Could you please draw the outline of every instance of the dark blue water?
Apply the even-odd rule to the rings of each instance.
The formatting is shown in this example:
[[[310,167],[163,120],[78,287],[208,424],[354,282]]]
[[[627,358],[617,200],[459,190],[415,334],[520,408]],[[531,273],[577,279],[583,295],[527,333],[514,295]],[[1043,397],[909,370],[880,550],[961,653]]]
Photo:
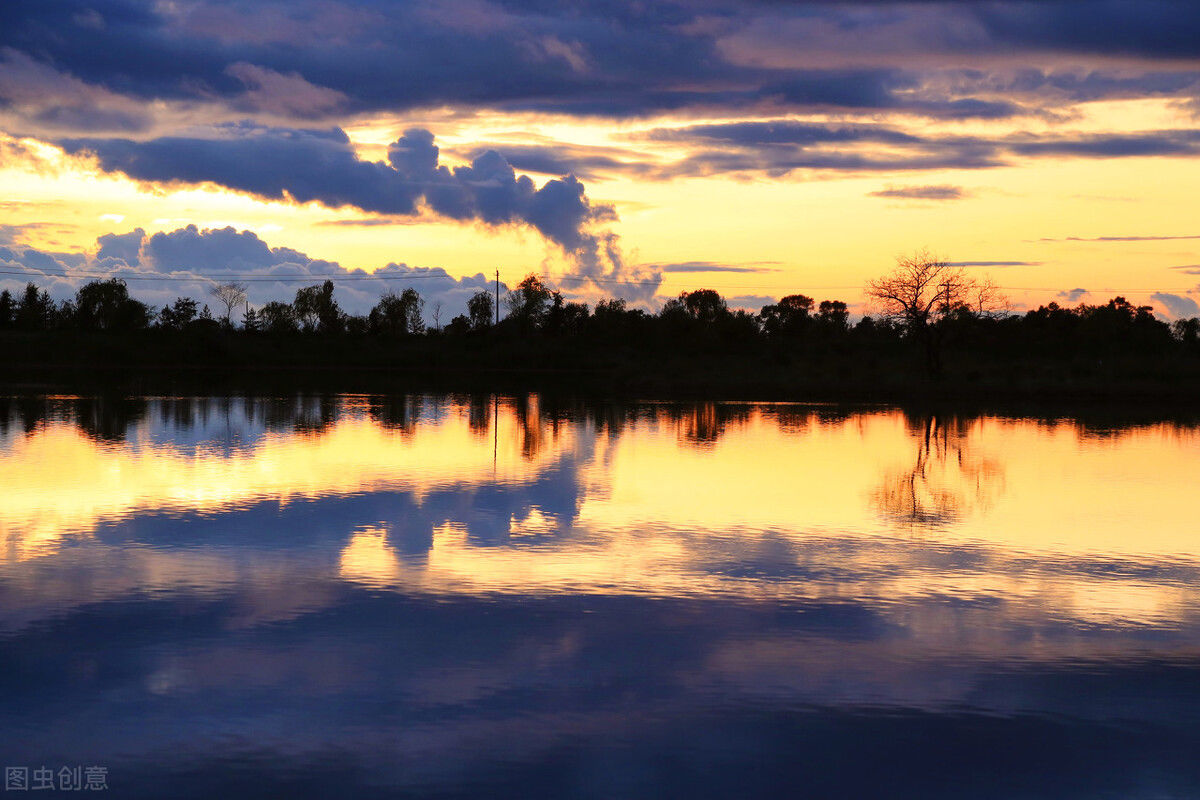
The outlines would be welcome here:
[[[101,767],[110,797],[620,797],[1163,798],[1200,796],[1200,536],[1194,532],[1198,432],[1185,423],[910,415],[886,409],[721,404],[595,405],[518,397],[336,397],[307,398],[17,398],[0,402],[0,761],[25,770],[73,768]]]

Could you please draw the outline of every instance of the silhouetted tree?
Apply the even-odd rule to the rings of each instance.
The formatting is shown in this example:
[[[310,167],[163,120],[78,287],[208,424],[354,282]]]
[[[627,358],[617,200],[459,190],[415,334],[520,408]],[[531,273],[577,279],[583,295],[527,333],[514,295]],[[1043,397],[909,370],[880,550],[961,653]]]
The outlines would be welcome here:
[[[508,318],[514,321],[520,330],[526,332],[537,329],[543,325],[552,296],[551,292],[535,274],[528,274],[507,296]]]
[[[547,312],[545,322],[545,328],[548,333],[558,335],[574,335],[582,332],[588,318],[588,307],[585,303],[571,302],[565,302],[561,294],[555,290],[552,294],[551,305]]]
[[[651,335],[650,328],[661,321],[639,309],[628,309],[625,300],[620,298],[610,298],[598,302],[586,328],[593,334],[603,338],[608,345],[645,345],[647,337]]]
[[[368,318],[370,328],[373,332],[392,336],[415,335],[421,333],[424,329],[421,312],[425,302],[416,290],[410,287],[405,289],[399,296],[390,291],[381,297],[380,301],[371,311]]]
[[[298,329],[295,311],[292,305],[276,301],[272,301],[265,304],[259,311],[260,324],[264,331],[275,334],[293,333]]]
[[[445,328],[445,332],[451,336],[460,336],[465,335],[472,330],[472,326],[471,322],[466,315],[456,315]]]
[[[598,301],[593,317],[602,319],[611,318],[619,318],[625,314],[627,309],[627,305],[625,300],[621,298],[611,298]]]
[[[246,284],[238,282],[219,283],[211,288],[210,293],[225,307],[225,313],[223,319],[224,324],[228,327],[232,327],[232,309],[245,303],[247,299]]]
[[[251,305],[247,304],[243,317],[242,326],[244,331],[248,333],[257,333],[261,329],[261,325],[259,315]]]
[[[702,322],[714,322],[729,313],[725,300],[715,290],[702,289],[694,291],[681,293],[678,299],[686,313],[693,319]]]
[[[883,359],[897,357],[909,342],[921,345],[930,374],[942,371],[943,350],[970,357],[956,359],[968,381],[1003,381],[1022,365],[1032,366],[1031,374],[1048,374],[1061,366],[1082,377],[1130,374],[1128,364],[1145,365],[1156,377],[1173,363],[1183,367],[1181,374],[1194,375],[1196,361],[1165,362],[1161,357],[1192,357],[1200,351],[1200,319],[1178,320],[1172,326],[1156,317],[1151,307],[1116,297],[1102,304],[1064,308],[1053,302],[1020,316],[1010,315],[995,287],[924,253],[900,260],[894,273],[871,283],[870,295],[884,316],[864,317],[851,329],[847,304],[792,293],[754,313],[730,308],[718,292],[707,288],[679,294],[656,314],[630,308],[619,297],[598,301],[593,314],[585,303],[571,302],[530,274],[508,295],[509,319],[500,324],[508,337],[525,336],[527,343],[505,341],[504,357],[519,365],[526,358],[556,367],[589,359],[615,369],[672,370],[675,357],[683,369],[701,368],[687,357],[739,354],[749,375],[762,366],[786,367],[799,361],[803,372],[841,376],[860,382],[895,372]],[[420,295],[413,289],[383,295],[368,316],[345,315],[335,301],[332,281],[298,290],[294,303],[272,302],[257,310],[245,306],[243,330],[285,334],[303,328],[312,333],[411,335],[422,331]],[[0,292],[0,325],[31,331],[74,327],[98,331],[120,331],[146,326],[146,308],[132,298],[120,278],[84,284],[75,297],[58,306],[32,282],[17,301],[10,292]],[[411,357],[441,359],[431,348],[443,345],[470,363],[489,354],[486,346],[478,356],[450,339],[492,328],[494,308],[491,292],[479,291],[468,302],[468,313],[454,317],[440,338],[410,343]],[[213,332],[211,353],[237,346],[234,338],[214,335],[221,329],[206,305],[198,314],[196,299],[178,298],[157,314],[156,329]],[[575,354],[563,345],[534,339],[574,338]],[[727,359],[708,362],[724,368],[737,362]],[[290,359],[285,347],[267,349]],[[1033,362],[1068,357],[1056,365]]]
[[[1172,323],[1172,333],[1178,340],[1188,346],[1195,346],[1200,340],[1200,318],[1193,317],[1188,319],[1179,319]],[[0,314],[0,319],[2,319],[2,314]]]
[[[326,280],[323,284],[303,288],[297,291],[293,304],[296,319],[302,329],[308,332],[334,333],[342,329],[342,312],[333,297],[334,286],[332,281]]]
[[[198,304],[196,300],[189,298],[177,297],[172,305],[163,307],[159,314],[158,323],[159,327],[170,330],[181,330],[198,317]]]
[[[103,281],[97,280],[88,282],[78,289],[74,303],[73,313],[75,325],[86,330],[100,330],[123,331],[142,329],[148,325],[150,314],[149,309],[142,303],[130,297],[125,282],[118,277]]]
[[[897,258],[897,268],[886,276],[867,282],[866,295],[878,305],[884,316],[903,325],[908,335],[923,344],[927,371],[932,375],[940,374],[942,367],[942,332],[936,324],[953,313],[990,315],[1001,300],[990,283],[982,283],[967,275],[963,268],[951,266],[946,260],[932,255],[926,251],[920,251],[911,256]]]
[[[814,304],[814,299],[800,293],[783,297],[777,304],[763,306],[759,314],[764,330],[769,336],[799,336],[806,330],[811,320],[810,314]]]
[[[43,290],[39,291],[37,286],[33,283],[28,283],[14,314],[14,324],[18,329],[31,331],[36,330],[45,330],[51,327],[56,315],[56,308],[48,293]]]
[[[848,329],[849,312],[845,302],[825,300],[820,303],[818,310],[818,320],[825,329],[832,332],[843,332]]]
[[[468,300],[467,304],[469,319],[469,326],[471,330],[480,331],[490,327],[494,320],[495,311],[492,293],[485,291],[478,291]]]

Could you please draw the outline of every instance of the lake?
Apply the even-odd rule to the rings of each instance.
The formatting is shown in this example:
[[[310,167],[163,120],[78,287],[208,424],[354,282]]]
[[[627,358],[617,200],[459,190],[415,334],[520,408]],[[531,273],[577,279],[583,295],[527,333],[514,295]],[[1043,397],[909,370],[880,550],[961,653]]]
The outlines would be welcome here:
[[[1200,430],[1193,422],[1112,414],[925,414],[884,407],[727,403],[596,403],[531,396],[68,397],[0,397],[0,757],[10,781],[103,784],[112,797],[630,797],[1159,798],[1200,796],[1200,535],[1196,520]]]

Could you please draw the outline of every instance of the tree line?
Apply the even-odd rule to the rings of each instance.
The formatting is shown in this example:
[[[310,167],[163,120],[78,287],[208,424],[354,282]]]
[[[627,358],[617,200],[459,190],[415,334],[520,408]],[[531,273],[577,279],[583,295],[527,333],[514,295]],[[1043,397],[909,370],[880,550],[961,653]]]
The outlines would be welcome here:
[[[925,252],[899,259],[895,269],[865,287],[873,313],[852,322],[846,302],[791,293],[755,312],[730,308],[719,292],[706,288],[679,294],[655,313],[628,307],[623,299],[609,298],[590,305],[568,300],[531,273],[503,298],[506,314],[498,315],[493,294],[481,290],[468,299],[466,313],[440,325],[440,305],[434,309],[434,326],[425,325],[425,301],[414,288],[384,294],[366,316],[347,313],[337,304],[332,280],[299,289],[291,302],[273,301],[256,308],[248,305],[245,284],[221,283],[210,290],[216,312],[205,302],[184,296],[157,310],[132,297],[122,279],[94,280],[81,286],[73,298],[56,304],[45,291],[31,282],[19,296],[0,291],[0,328],[28,331],[71,330],[121,332],[149,331],[204,332],[272,336],[377,337],[387,339],[496,336],[514,339],[586,339],[598,345],[635,348],[657,344],[688,350],[768,349],[780,354],[805,349],[847,354],[856,350],[883,352],[910,348],[920,354],[928,374],[939,375],[947,347],[999,353],[1067,356],[1083,354],[1200,352],[1200,318],[1181,319],[1169,324],[1156,317],[1151,308],[1117,296],[1104,303],[1065,307],[1053,302],[1021,314],[1012,313],[995,287]]]

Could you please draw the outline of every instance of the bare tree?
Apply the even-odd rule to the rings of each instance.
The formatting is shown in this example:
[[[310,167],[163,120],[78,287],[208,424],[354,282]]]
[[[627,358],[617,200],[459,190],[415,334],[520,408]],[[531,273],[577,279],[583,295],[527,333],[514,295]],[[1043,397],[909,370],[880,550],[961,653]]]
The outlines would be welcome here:
[[[225,307],[224,324],[231,325],[232,309],[243,304],[247,301],[247,287],[245,283],[231,282],[214,285],[209,292]]]
[[[441,330],[440,319],[442,308],[442,304],[441,301],[434,303],[431,314],[434,324],[435,330],[439,331]]]
[[[994,283],[991,278],[986,277],[976,280],[970,291],[968,299],[964,306],[967,311],[976,317],[995,319],[1007,315],[1010,311],[1010,306],[1007,298]]]
[[[1005,300],[990,279],[980,280],[968,275],[962,267],[953,266],[945,259],[921,250],[910,256],[899,256],[896,268],[888,275],[867,282],[866,294],[884,317],[903,324],[908,334],[924,345],[928,370],[933,376],[941,372],[941,321],[954,314],[982,317],[992,317],[1005,313],[1007,306]]]

